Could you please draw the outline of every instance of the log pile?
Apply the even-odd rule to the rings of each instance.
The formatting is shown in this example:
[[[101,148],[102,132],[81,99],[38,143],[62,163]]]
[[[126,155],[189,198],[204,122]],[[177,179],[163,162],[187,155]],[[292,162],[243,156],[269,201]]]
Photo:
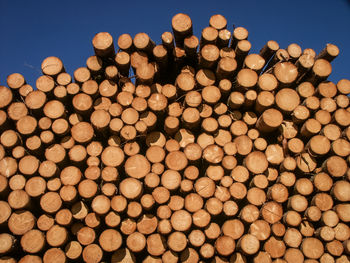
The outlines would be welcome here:
[[[350,168],[350,109],[349,105],[350,81],[342,78],[337,84],[327,80],[332,70],[330,62],[340,54],[337,46],[329,44],[318,54],[311,48],[303,49],[294,43],[283,49],[272,39],[257,54],[252,53],[247,29],[238,26],[231,32],[223,15],[213,15],[199,37],[193,36],[191,17],[180,13],[172,18],[172,31],[161,34],[161,44],[156,44],[145,32],[134,35],[124,34],[115,39],[107,32],[96,33],[91,42],[95,53],[87,59],[86,65],[75,70],[73,76],[67,73],[61,60],[56,57],[46,57],[41,66],[43,75],[38,78],[33,89],[18,72],[7,77],[7,87],[0,85],[0,250],[1,262],[230,262],[349,262],[350,244]]]

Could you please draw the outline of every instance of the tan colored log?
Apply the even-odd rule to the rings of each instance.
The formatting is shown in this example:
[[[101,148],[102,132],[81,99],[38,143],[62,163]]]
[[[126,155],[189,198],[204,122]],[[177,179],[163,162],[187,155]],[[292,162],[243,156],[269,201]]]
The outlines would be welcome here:
[[[299,180],[298,178],[294,186],[295,191],[302,195],[306,196],[310,195],[313,191],[314,186],[313,185],[311,180],[307,178],[300,178]]]
[[[237,88],[241,89],[241,90],[245,91],[252,88],[256,85],[258,80],[258,76],[256,72],[251,69],[247,68],[246,68],[239,71],[236,78],[236,82]]]
[[[276,222],[271,225],[271,230],[273,234],[277,237],[281,237],[283,236],[285,232],[285,228],[284,224],[283,224],[280,222]]]
[[[320,105],[320,99],[315,96],[309,96],[311,97],[307,97],[302,104],[308,108],[311,112],[313,112],[319,109]]]
[[[276,66],[274,68],[274,74],[281,86],[285,86],[283,87],[289,86],[296,80],[298,73],[296,66],[289,62],[283,62],[276,64]]]
[[[298,248],[301,243],[302,240],[302,236],[300,232],[295,228],[288,228],[284,236],[283,240],[287,246],[295,248]]]
[[[45,193],[46,187],[46,182],[42,177],[36,176],[35,177],[31,177],[25,184],[25,190],[27,194],[31,197],[38,197]]]
[[[324,49],[316,56],[316,58],[321,59],[321,58],[326,60],[330,62],[336,58],[339,54],[339,49],[336,45],[328,43]]]
[[[139,217],[142,212],[142,207],[140,203],[133,201],[128,204],[126,213],[129,218],[135,218]]]
[[[254,256],[253,261],[254,262],[272,262],[270,255],[267,252],[261,251],[259,252]]]
[[[260,245],[259,240],[254,236],[250,234],[244,234],[239,240],[237,244],[237,246],[244,254],[251,255],[255,254],[259,249]]]
[[[317,259],[321,257],[324,252],[324,247],[321,241],[315,238],[305,238],[302,243],[301,246],[302,251],[304,255],[308,258],[313,259]]]
[[[322,166],[324,170],[324,171],[328,172],[331,176],[336,177],[340,177],[344,175],[345,175],[347,167],[345,160],[338,156],[331,156],[324,162]]]
[[[174,232],[170,234],[167,241],[167,246],[168,244],[169,248],[176,252],[180,252],[184,250],[186,248],[187,244],[187,239],[184,233],[180,232]]]
[[[292,114],[292,118],[293,122],[297,124],[305,121],[309,118],[310,114],[310,112],[308,108],[302,105],[298,105],[294,110]]]
[[[124,51],[129,52],[131,51],[133,42],[132,37],[128,34],[121,34],[118,39],[117,43],[119,48]]]
[[[255,110],[258,112],[262,112],[266,109],[270,107],[274,104],[275,100],[275,98],[271,92],[267,91],[263,91],[259,93],[258,94],[256,100],[255,106]]]
[[[112,252],[118,250],[122,244],[122,238],[121,234],[117,231],[113,229],[106,229],[100,234],[99,239],[99,243],[102,249],[107,252]]]
[[[126,198],[133,199],[137,198],[141,193],[142,189],[142,186],[140,181],[134,178],[126,178],[120,183],[119,187],[120,191]]]
[[[81,85],[83,83],[87,81],[91,78],[91,74],[87,67],[80,67],[74,71],[74,78],[75,82]]]
[[[272,108],[270,109],[265,110],[259,118],[256,124],[256,127],[259,131],[264,132],[268,132],[272,131],[276,129],[281,125],[283,118],[282,114],[277,110]]]
[[[65,254],[68,259],[72,260],[76,260],[80,258],[83,249],[79,242],[75,241],[71,241],[66,245],[65,250]]]
[[[33,134],[36,131],[37,127],[37,121],[34,117],[27,115],[18,120],[16,124],[16,128],[19,133],[24,136],[29,136]]]
[[[0,236],[0,241],[2,245],[0,249],[0,253],[5,255],[11,253],[12,249],[13,250],[15,243],[15,237],[7,233],[1,233]]]
[[[29,253],[36,253],[40,252],[43,248],[45,244],[45,238],[44,234],[40,231],[36,229],[32,229],[26,233],[21,237],[21,241],[20,241],[22,249],[26,252]]]
[[[206,210],[202,209],[201,209],[197,211],[192,215],[193,225],[197,227],[202,228],[206,227],[210,223],[211,217],[211,216]]]
[[[183,45],[183,41],[187,36],[192,35],[192,23],[191,19],[188,15],[181,13],[177,13],[172,19],[172,28],[175,40],[176,45],[181,47]]]
[[[208,69],[201,69],[197,71],[195,78],[199,85],[203,87],[207,86],[214,85],[216,78],[214,72]],[[191,83],[190,81],[189,83]],[[184,85],[183,83],[182,85]]]
[[[43,263],[54,262],[52,261],[62,263],[66,262],[66,258],[65,253],[61,250],[63,249],[57,248],[50,248],[44,253],[43,258]]]
[[[93,180],[89,179],[84,179],[86,180],[83,180],[79,183],[78,188],[79,195],[85,198],[90,198],[94,196],[96,194],[97,190],[97,186],[95,182]]]
[[[339,80],[337,84],[337,88],[339,92],[339,93],[344,94],[344,95],[349,94],[350,86],[350,81],[346,79],[343,79]]]
[[[58,193],[54,192],[46,192],[40,199],[40,205],[43,210],[48,213],[54,213],[58,211],[60,209],[62,205],[62,201]]]
[[[41,65],[41,69],[43,73],[43,74],[48,75],[54,77],[56,76],[63,71],[64,71],[64,69],[62,61],[57,57],[56,57],[50,56],[52,57],[48,57],[43,60]]]
[[[295,90],[287,88],[279,90],[275,96],[276,105],[281,109],[281,111],[289,113],[291,112],[299,105],[300,101],[299,96]]]
[[[295,43],[290,44],[287,48],[287,51],[290,57],[291,62],[292,61],[296,61],[302,54],[302,50],[301,47],[297,44]]]
[[[218,37],[219,29],[215,28],[216,27],[208,26],[210,27],[206,27],[202,30],[200,42],[200,51],[205,45],[209,44],[211,44],[215,45]]]
[[[156,62],[157,62],[161,69],[165,70],[167,66],[168,62],[168,58],[167,49],[162,45],[158,45],[154,47],[152,52],[154,57],[155,57]]]
[[[244,60],[244,67],[248,68],[255,71],[259,73],[263,68],[265,64],[265,59],[258,54],[250,54],[246,56]]]
[[[294,248],[288,248],[285,253],[284,258],[286,261],[287,262],[305,262],[304,260],[304,256],[302,252],[298,249]]]
[[[66,152],[62,145],[56,144],[54,144],[45,150],[45,155],[46,159],[55,163],[58,165],[61,165],[64,161],[66,157]]]
[[[65,86],[64,87],[71,83],[72,79],[70,75],[71,74],[69,74],[65,72],[62,72],[57,75],[56,80],[57,84],[61,86]]]
[[[153,190],[152,195],[157,204],[163,204],[167,202],[170,198],[170,192],[167,188],[160,186],[158,186]],[[170,208],[167,207],[166,209],[170,211]]]
[[[146,63],[147,65],[148,59],[147,54],[143,52],[139,51],[136,51],[131,54],[130,59],[131,66],[134,70],[135,71],[141,65]]]
[[[191,245],[195,247],[201,247],[204,243],[206,238],[204,234],[201,230],[195,229],[197,230],[192,230],[188,237],[188,240]]]
[[[82,257],[85,262],[98,262],[102,260],[103,254],[101,247],[96,244],[90,244],[83,249]]]
[[[326,211],[330,209],[333,205],[333,200],[331,196],[326,193],[317,193],[313,198],[311,202],[312,205],[316,205],[321,211]]]
[[[317,58],[319,59],[316,59],[311,71],[309,78],[308,76],[308,81],[313,82],[311,83],[317,84],[322,81],[327,79],[327,77],[331,74],[332,70],[332,66],[331,66],[330,62],[322,58]]]
[[[285,171],[283,173],[282,171],[278,179],[275,181],[284,185],[289,188],[290,187],[291,187],[295,184],[296,178],[295,174],[291,172]]]
[[[207,44],[202,47],[200,52],[199,63],[200,67],[207,68],[213,68],[219,58],[219,50],[215,45],[211,44]]]
[[[328,124],[322,128],[321,133],[323,135],[328,139],[332,141],[334,141],[338,139],[341,135],[341,131],[339,127],[337,125],[333,124]]]
[[[10,89],[15,91],[17,93],[20,87],[21,87],[26,83],[24,77],[19,73],[14,73],[7,76],[7,84]]]
[[[349,116],[350,118],[350,112],[344,109],[340,108],[341,109],[337,109],[332,116],[332,121],[333,119],[335,123],[342,127],[346,127],[350,125]]]
[[[219,33],[217,41],[217,46],[220,48],[228,48],[229,42],[231,38],[231,32],[225,28],[226,29],[223,29],[219,30]]]
[[[210,26],[219,30],[226,28],[227,24],[227,21],[225,17],[219,14],[214,14],[216,15],[212,15],[209,20],[209,24]]]
[[[143,51],[150,54],[155,45],[154,43],[146,33],[137,33],[134,38],[133,40],[133,44],[135,48],[141,51]]]
[[[212,197],[208,199],[205,204],[206,211],[211,215],[216,216],[222,213],[223,209],[223,205],[222,201],[215,197]]]
[[[131,62],[131,58],[129,54],[127,52],[121,51],[116,54],[115,59],[114,59],[119,73],[124,76],[128,76]]]
[[[66,101],[67,97],[67,91],[66,87],[62,86],[56,86],[53,92],[55,98],[58,100],[63,102]]]
[[[23,175],[17,174],[9,178],[9,181],[5,176],[1,176],[0,178],[1,184],[1,189],[2,195],[6,195],[10,194],[8,193],[9,187],[12,191],[19,190],[23,190],[26,184],[26,179]]]
[[[92,75],[96,75],[102,71],[103,63],[100,57],[96,56],[90,56],[86,61],[86,65],[89,70],[90,71]],[[58,81],[58,76],[57,79]]]
[[[248,34],[249,34],[247,30],[243,27],[236,27],[233,32],[232,36],[231,45],[232,49],[233,47],[234,49],[239,42],[239,41],[246,40],[248,38]]]
[[[322,98],[320,101],[320,108],[323,110],[325,110],[329,112],[330,113],[334,112],[337,108],[336,102],[333,99],[329,98]]]
[[[46,240],[49,245],[54,247],[58,247],[63,245],[67,242],[68,234],[67,229],[61,226],[57,225],[54,225],[47,231],[46,236]],[[78,233],[78,240],[79,238],[79,231]]]
[[[326,81],[321,83],[317,86],[316,93],[319,95],[323,97],[327,97],[331,98],[335,96],[337,93],[337,89],[336,85],[332,82],[328,81]]]
[[[72,212],[68,209],[62,209],[57,212],[55,217],[56,223],[62,226],[69,226],[72,222],[73,217],[72,216]]]
[[[113,39],[111,35],[109,33],[105,32],[100,32],[95,35],[92,41],[92,42],[96,56],[103,57],[113,56],[115,53]]]
[[[271,224],[275,223],[281,219],[283,211],[281,206],[279,203],[272,201],[271,201],[264,204],[261,210],[261,214],[264,220],[270,223]]]
[[[15,121],[17,121],[22,117],[23,117],[28,114],[28,110],[25,104],[21,102],[13,102],[15,103],[11,103],[7,110],[7,111],[9,118]]]
[[[82,84],[82,88],[81,88],[83,92],[90,96],[95,97],[97,93],[98,89],[98,83],[94,80],[88,80]]]
[[[236,57],[236,53],[235,53],[234,49],[233,49],[229,47],[222,47],[220,50],[220,58],[228,57],[234,59]],[[230,31],[226,30],[221,30],[219,33],[219,38],[220,36],[220,32],[223,31],[225,31],[223,33],[226,35],[226,33],[224,33],[225,32]],[[218,46],[222,45],[218,43]],[[220,43],[222,40],[219,39]]]
[[[265,91],[272,91],[276,89],[278,84],[278,82],[276,78],[273,74],[265,73],[259,76],[257,84],[260,90]]]
[[[303,229],[303,227],[306,228],[305,226],[302,226],[300,225],[302,221],[302,219],[299,213],[293,210],[288,210],[283,216],[283,223],[287,225],[288,226],[292,227],[296,227],[300,226],[301,229],[299,230],[302,231]]]
[[[281,257],[285,254],[286,248],[285,243],[281,240],[277,239],[274,237],[270,237],[267,242],[265,242],[264,246],[264,250],[268,253],[269,253],[272,258],[277,258]]]
[[[348,211],[349,207],[350,206],[346,203],[342,203],[344,204],[337,204],[334,209],[338,216],[340,220],[342,220],[344,222],[349,222],[350,220],[350,216]]]
[[[23,98],[25,98],[28,94],[34,90],[32,86],[28,84],[26,84],[22,86],[19,90],[19,95]]]
[[[257,174],[259,175],[255,175],[252,179],[250,183],[251,188],[253,186],[257,187],[261,189],[265,189],[268,185],[268,181],[265,175],[261,174]]]
[[[279,48],[274,55],[270,60],[268,64],[264,70],[270,72],[271,70],[277,63],[282,62],[288,61],[290,57],[289,56],[289,52],[288,54],[287,50]]]
[[[268,159],[266,159],[266,156],[261,152],[256,151],[248,154],[246,158],[244,160],[244,164],[248,169],[251,172],[255,174],[260,174],[264,172],[267,169],[268,165]],[[268,155],[267,158],[269,157]]]
[[[311,48],[307,48],[303,50],[303,54],[309,55],[313,57],[316,57],[316,52]]]
[[[318,110],[315,114],[315,119],[321,123],[322,125],[326,125],[330,123],[331,119],[331,115],[328,111],[322,110]]]
[[[309,82],[302,82],[297,86],[296,90],[301,98],[306,98],[312,96],[314,94],[315,90],[314,86]]]
[[[237,149],[237,153],[240,155],[245,156],[249,154],[252,150],[252,148],[253,144],[251,139],[246,135],[240,135],[234,139],[234,143],[236,144]]]
[[[3,147],[10,149],[15,147],[16,146],[20,143],[20,138],[17,133],[13,130],[6,130],[1,134],[0,141]]]
[[[240,219],[246,223],[246,224],[250,224],[257,220],[259,216],[259,210],[255,205],[249,204],[242,208],[242,209],[239,215]]]
[[[164,32],[161,36],[163,46],[166,47],[167,50],[170,51],[174,48],[174,38],[171,32]]]
[[[265,61],[269,61],[269,60],[275,53],[279,48],[279,44],[275,41],[274,40],[270,40],[263,46],[264,47],[260,50],[259,55],[265,59]]]
[[[273,184],[268,190],[267,194],[268,198],[275,201],[279,203],[281,203],[285,202],[288,198],[289,194],[288,193],[288,189],[282,184]]]
[[[346,95],[340,94],[339,96],[338,94],[335,98],[336,102],[338,106],[338,107],[343,108],[347,108],[349,105],[349,99]]]
[[[333,185],[331,193],[336,199],[340,201],[345,202],[349,201],[350,198],[349,198],[348,194],[350,185],[347,181],[341,180],[342,181],[338,181]]]
[[[266,240],[270,235],[271,230],[269,225],[266,221],[262,220],[258,220],[249,226],[249,234],[251,234],[253,235],[260,241]]]
[[[165,251],[166,249],[166,245],[164,237],[159,234],[152,234],[147,237],[147,252],[154,256],[158,256],[162,255]]]
[[[231,254],[232,254],[235,249],[235,242],[231,237],[223,235],[218,238],[215,243],[215,248],[218,254],[223,256],[227,256]]]

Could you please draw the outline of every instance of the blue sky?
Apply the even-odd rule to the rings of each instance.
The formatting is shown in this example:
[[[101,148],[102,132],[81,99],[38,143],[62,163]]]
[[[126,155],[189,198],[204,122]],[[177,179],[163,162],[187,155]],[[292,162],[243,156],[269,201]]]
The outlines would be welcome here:
[[[229,30],[233,25],[246,27],[249,32],[249,39],[252,44],[252,52],[258,52],[268,40],[275,40],[284,48],[293,43],[297,43],[303,48],[312,48],[319,52],[328,43],[337,44],[341,52],[338,58],[332,62],[333,71],[329,79],[335,82],[343,78],[350,78],[350,0],[325,0],[313,1],[309,0],[279,1],[275,0],[267,1],[235,1],[231,0],[191,1],[187,0],[167,1],[68,1],[64,0],[56,1],[34,1],[0,0],[0,85],[6,85],[6,79],[9,74],[16,72],[23,74],[29,84],[34,85],[36,78],[40,76],[40,66],[43,59],[49,56],[57,56],[61,58],[68,73],[72,74],[75,69],[81,66],[85,66],[86,59],[93,54],[91,40],[96,33],[103,31],[111,32],[116,44],[118,36],[124,33],[128,33],[132,36],[140,32],[145,32],[159,45],[161,34],[165,31],[171,31],[171,19],[174,14],[181,12],[189,14],[192,19],[195,35],[199,36],[202,29],[208,25],[210,16],[218,13],[224,15],[228,19]]]

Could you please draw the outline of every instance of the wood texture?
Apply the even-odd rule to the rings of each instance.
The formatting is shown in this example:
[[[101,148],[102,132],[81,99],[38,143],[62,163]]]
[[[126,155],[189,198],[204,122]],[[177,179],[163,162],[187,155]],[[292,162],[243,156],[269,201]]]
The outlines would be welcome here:
[[[141,31],[133,36],[127,33],[118,36],[116,44],[109,32],[98,32],[92,39],[93,53],[87,56],[86,63],[69,74],[60,58],[52,56],[44,59],[41,65],[43,75],[38,77],[34,86],[29,85],[19,72],[7,76],[6,86],[0,86],[0,262],[347,262],[350,249],[349,211],[350,191],[350,121],[349,104],[350,80],[342,79],[335,83],[327,79],[332,71],[331,62],[341,53],[336,45],[328,43],[318,55],[312,48],[303,49],[296,42],[283,47],[271,39],[256,54],[252,53],[248,30],[241,26],[230,28],[228,20],[220,14],[213,14],[199,36],[193,35],[192,19],[182,12],[171,19],[172,32],[163,32],[160,43],[155,43],[147,33]]]

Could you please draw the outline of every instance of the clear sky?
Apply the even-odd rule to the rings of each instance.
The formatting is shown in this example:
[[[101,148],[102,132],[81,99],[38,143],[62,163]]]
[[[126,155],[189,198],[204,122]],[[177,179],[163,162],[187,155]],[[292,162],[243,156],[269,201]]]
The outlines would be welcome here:
[[[68,73],[72,74],[75,69],[81,66],[85,66],[86,59],[93,54],[91,40],[96,33],[104,31],[111,33],[116,43],[118,36],[124,33],[128,33],[132,36],[140,32],[146,32],[157,44],[161,43],[160,39],[162,32],[171,31],[171,17],[180,12],[189,14],[192,19],[195,35],[199,37],[202,29],[208,25],[210,16],[214,14],[223,14],[227,19],[230,30],[233,25],[246,27],[249,32],[249,39],[252,44],[252,52],[258,52],[268,40],[275,40],[284,48],[293,43],[297,43],[303,48],[312,48],[319,52],[328,43],[336,44],[340,49],[341,53],[332,63],[334,69],[329,79],[335,82],[343,78],[350,79],[350,0],[296,0],[290,1],[266,0],[262,1],[244,0],[237,1],[229,0],[193,1],[189,0],[164,1],[117,1],[108,0],[104,1],[89,0],[83,1],[51,0],[39,1],[0,0],[0,85],[6,85],[6,79],[9,74],[16,72],[23,74],[29,84],[34,86],[36,78],[40,76],[40,66],[43,59],[49,56],[57,56],[61,58]]]

